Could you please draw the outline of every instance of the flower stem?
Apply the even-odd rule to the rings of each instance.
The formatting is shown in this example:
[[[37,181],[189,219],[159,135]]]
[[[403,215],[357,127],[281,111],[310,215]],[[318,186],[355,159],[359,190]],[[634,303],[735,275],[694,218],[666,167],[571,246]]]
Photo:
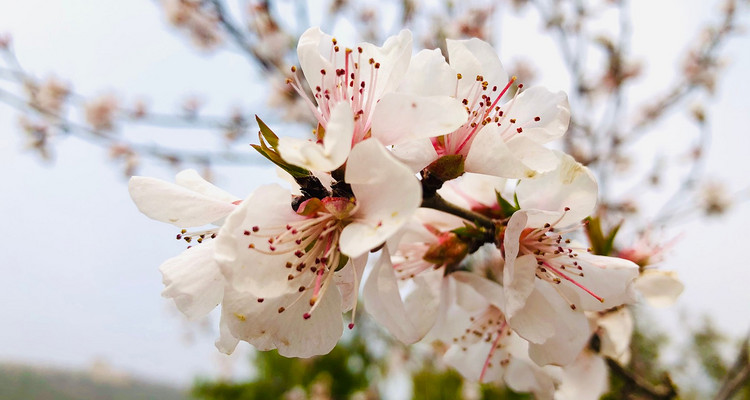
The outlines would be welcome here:
[[[478,226],[485,228],[491,232],[494,232],[495,224],[492,219],[478,213],[457,206],[446,201],[438,194],[434,192],[433,196],[423,198],[421,207],[429,208],[445,212],[473,222]]]

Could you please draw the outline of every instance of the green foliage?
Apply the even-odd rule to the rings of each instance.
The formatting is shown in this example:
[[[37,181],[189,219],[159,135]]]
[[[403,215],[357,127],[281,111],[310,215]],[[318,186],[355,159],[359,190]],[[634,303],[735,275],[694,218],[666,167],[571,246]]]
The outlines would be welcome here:
[[[720,354],[719,347],[726,342],[726,338],[717,331],[710,319],[704,318],[701,325],[692,333],[691,344],[691,350],[697,357],[703,369],[709,377],[716,381],[720,381],[727,374],[729,367]]]
[[[506,387],[495,386],[487,384],[488,385],[482,385],[481,390],[481,400],[531,400],[535,398],[531,394],[521,393],[517,393],[511,390]]]
[[[37,368],[28,366],[0,364],[0,400],[122,400],[189,400],[187,394],[173,387],[143,382],[131,379],[111,381],[96,380],[89,373]]]
[[[622,222],[614,226],[605,236],[602,226],[601,218],[597,217],[589,217],[587,220],[586,231],[593,253],[600,255],[609,256],[614,247],[614,240],[621,226]]]
[[[231,400],[283,399],[285,393],[296,387],[302,388],[308,395],[314,391],[322,388],[329,394],[331,399],[347,399],[357,392],[366,390],[370,381],[371,367],[375,364],[362,337],[354,334],[351,340],[342,342],[328,355],[307,359],[281,357],[276,351],[260,352],[255,353],[253,364],[257,372],[256,377],[249,381],[241,383],[203,381],[197,383],[193,389],[193,395],[199,399],[214,400]]]
[[[424,367],[413,375],[413,389],[412,400],[452,400],[461,398],[462,377],[452,369],[438,370],[430,363],[426,363]]]

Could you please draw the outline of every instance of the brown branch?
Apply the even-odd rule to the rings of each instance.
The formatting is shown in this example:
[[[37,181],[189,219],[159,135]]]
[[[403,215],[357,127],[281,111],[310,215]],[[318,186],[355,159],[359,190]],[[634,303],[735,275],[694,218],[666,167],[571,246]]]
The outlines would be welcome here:
[[[434,209],[454,215],[475,223],[480,226],[487,229],[491,232],[494,232],[495,224],[492,219],[489,218],[475,212],[457,206],[446,201],[439,194],[435,193],[433,196],[425,197],[422,202],[421,207]]]
[[[219,19],[220,24],[235,43],[251,61],[259,66],[263,72],[270,72],[275,66],[265,61],[264,58],[257,51],[250,40],[234,22],[225,7],[222,0],[207,0],[212,4]]]
[[[728,400],[739,390],[745,385],[750,383],[750,335],[742,342],[740,351],[732,368],[727,375],[720,389],[714,399],[715,400]]]
[[[54,113],[32,106],[22,98],[4,89],[0,89],[0,102],[24,112],[32,111],[52,119],[47,122],[64,133],[71,134],[85,141],[102,146],[110,147],[115,145],[125,147],[139,155],[145,155],[171,164],[177,162],[190,162],[198,164],[233,164],[257,164],[262,159],[249,151],[247,154],[230,151],[214,152],[178,150],[156,145],[139,144],[126,141],[122,139],[109,136],[105,133],[65,119]]]
[[[669,400],[677,398],[677,389],[669,377],[665,376],[664,381],[658,385],[653,385],[643,378],[626,369],[616,361],[610,358],[605,358],[611,372],[623,379],[627,384],[649,398],[655,400]]]

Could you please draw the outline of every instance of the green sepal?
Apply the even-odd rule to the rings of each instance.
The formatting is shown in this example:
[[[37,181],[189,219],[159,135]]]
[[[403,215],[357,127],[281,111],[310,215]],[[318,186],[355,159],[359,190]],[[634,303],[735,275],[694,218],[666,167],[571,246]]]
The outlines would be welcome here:
[[[448,181],[456,178],[460,176],[465,172],[464,167],[464,156],[457,154],[453,154],[451,155],[445,155],[440,157],[429,165],[425,169],[430,175],[436,177],[442,182]]]
[[[485,234],[483,230],[472,224],[464,222],[464,227],[454,229],[450,231],[463,240],[471,240],[482,239]]]
[[[259,131],[259,139],[260,145],[251,144],[252,147],[271,162],[278,166],[293,177],[298,178],[305,177],[311,175],[309,171],[303,168],[290,164],[283,160],[278,151],[270,147],[265,143],[263,134]]]
[[[256,115],[255,117],[260,129],[260,133],[268,144],[272,149],[276,150],[279,142],[278,136],[274,134],[272,130]]]
[[[317,198],[312,198],[306,201],[300,206],[304,205],[304,207],[300,207],[297,211],[297,214],[310,217],[321,211],[325,211],[325,207],[321,200]]]
[[[587,220],[587,224],[585,228],[591,247],[593,253],[598,255],[609,256],[614,247],[614,240],[622,224],[622,222],[613,227],[605,236],[601,226],[601,219],[598,217],[589,217]]]
[[[517,204],[517,198],[514,193],[514,199],[516,203],[515,206],[503,198],[500,192],[496,191],[496,198],[497,202],[500,207],[502,214],[502,218],[507,218],[511,217],[514,213],[520,209]]]

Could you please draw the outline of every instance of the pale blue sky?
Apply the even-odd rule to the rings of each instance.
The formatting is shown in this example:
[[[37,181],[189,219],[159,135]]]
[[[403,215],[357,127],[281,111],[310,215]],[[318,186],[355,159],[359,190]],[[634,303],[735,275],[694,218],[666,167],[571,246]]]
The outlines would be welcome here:
[[[184,322],[160,295],[162,288],[158,265],[184,248],[174,240],[175,229],[147,219],[138,213],[127,195],[126,181],[115,166],[108,164],[106,152],[76,139],[62,140],[56,145],[57,160],[52,164],[41,163],[33,154],[22,151],[22,135],[15,126],[16,112],[0,104],[0,180],[6,184],[0,202],[6,232],[0,246],[0,359],[85,368],[94,358],[103,358],[116,367],[142,376],[187,383],[197,374],[216,374],[223,358],[214,348],[212,334],[204,334],[189,346],[183,340]],[[12,31],[18,56],[27,69],[43,78],[51,74],[75,83],[75,90],[89,96],[113,91],[129,101],[148,94],[154,109],[173,110],[181,96],[201,92],[209,102],[208,111],[219,113],[236,104],[253,113],[264,101],[253,82],[255,78],[242,56],[223,51],[214,56],[197,56],[173,30],[169,29],[152,1],[90,1],[0,0],[0,32]],[[663,267],[678,270],[688,288],[675,308],[657,313],[668,327],[677,327],[679,310],[711,314],[725,330],[739,336],[750,328],[750,292],[746,288],[750,267],[744,256],[744,234],[750,218],[750,208],[744,203],[726,217],[682,226],[685,235]],[[750,40],[745,36],[726,48],[730,63],[718,89],[714,124],[714,138],[708,163],[709,175],[724,176],[735,190],[750,185],[745,166],[749,144],[750,115],[746,100],[750,85],[745,73],[750,70]],[[642,57],[654,74],[640,80],[642,84],[666,86],[678,66],[674,59],[685,39],[705,17],[710,2],[673,0],[660,2],[636,2],[634,52]],[[523,31],[537,32],[535,21],[508,18],[503,35],[501,59],[508,61],[521,54],[542,66],[553,47]],[[242,197],[261,183],[274,179],[272,171],[261,168],[219,168],[217,184]],[[550,64],[539,82],[559,90],[567,87]],[[141,172],[171,180],[172,171],[150,167]],[[145,141],[154,131],[141,129],[132,132]],[[681,130],[680,121],[664,129]]]

